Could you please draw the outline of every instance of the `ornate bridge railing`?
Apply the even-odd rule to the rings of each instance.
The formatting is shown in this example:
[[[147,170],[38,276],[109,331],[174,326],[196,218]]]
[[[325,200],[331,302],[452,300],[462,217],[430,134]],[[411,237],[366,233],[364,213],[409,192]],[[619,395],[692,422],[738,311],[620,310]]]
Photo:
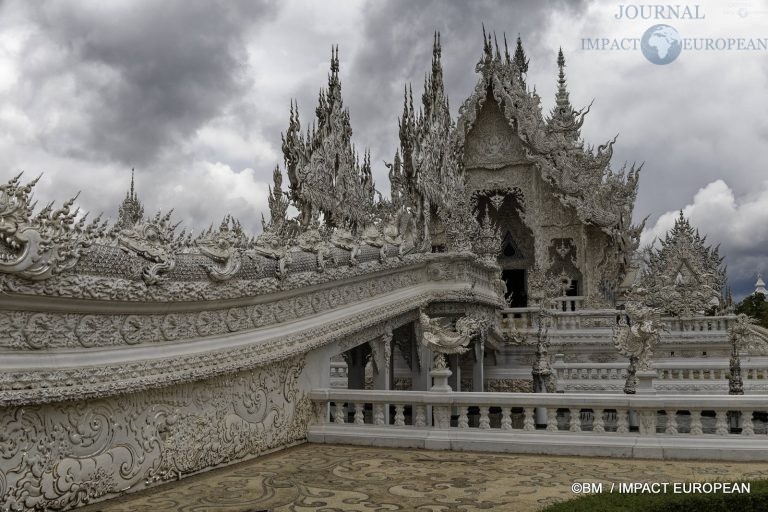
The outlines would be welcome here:
[[[622,318],[623,312],[617,309],[591,309],[563,310],[553,307],[548,318],[550,323],[549,332],[555,335],[559,332],[591,330],[596,333],[609,334]],[[667,317],[663,319],[667,331],[662,334],[662,340],[679,340],[694,337],[704,339],[726,341],[728,329],[736,317],[732,315],[726,316],[702,316],[689,317]],[[539,320],[539,309],[530,307],[523,308],[507,308],[500,311],[500,324],[502,329],[509,334],[516,332],[535,333]]]
[[[309,394],[319,412],[317,424],[309,427],[308,438],[310,442],[438,449],[673,459],[768,460],[766,419],[768,415],[768,396],[705,396],[701,395],[647,396],[576,394],[408,392],[318,389]]]
[[[347,265],[340,257],[318,273],[314,255],[293,252],[293,272],[281,278],[238,276],[224,282],[212,282],[206,277],[183,279],[169,271],[164,279],[151,286],[120,277],[59,276],[37,283],[0,275],[16,287],[0,295],[0,510],[62,510],[124,494],[253,457],[305,441],[307,427],[314,414],[308,394],[312,388],[331,386],[331,358],[360,345],[381,347],[381,367],[391,353],[394,331],[418,321],[420,310],[493,313],[499,305],[497,268],[468,255],[444,254],[384,255],[362,250],[356,265]],[[311,262],[310,271],[297,267],[300,262]],[[193,268],[191,260],[174,268]],[[338,365],[334,379],[345,378]]]
[[[656,390],[662,392],[685,392],[724,393],[728,392],[729,361],[724,358],[717,360],[688,360],[655,362],[653,367],[656,372],[655,385]],[[565,363],[561,354],[556,354],[552,369],[556,378],[558,390],[566,392],[617,392],[623,389],[627,368],[627,363]],[[747,392],[768,392],[768,357],[749,357],[742,360],[742,374]]]

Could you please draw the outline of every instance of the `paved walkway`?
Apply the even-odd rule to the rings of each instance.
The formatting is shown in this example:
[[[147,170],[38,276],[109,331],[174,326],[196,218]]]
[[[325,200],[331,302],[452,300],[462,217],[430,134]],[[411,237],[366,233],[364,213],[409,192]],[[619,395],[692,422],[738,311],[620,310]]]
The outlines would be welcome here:
[[[508,511],[532,511],[555,502],[572,498],[571,485],[575,482],[617,482],[733,481],[739,479],[768,478],[768,463],[681,462],[448,452],[305,444],[254,460],[192,477],[87,509],[109,512],[158,511],[202,512],[211,510],[227,512],[287,511],[296,512],[321,510],[348,511],[416,511],[433,512],[491,510]]]

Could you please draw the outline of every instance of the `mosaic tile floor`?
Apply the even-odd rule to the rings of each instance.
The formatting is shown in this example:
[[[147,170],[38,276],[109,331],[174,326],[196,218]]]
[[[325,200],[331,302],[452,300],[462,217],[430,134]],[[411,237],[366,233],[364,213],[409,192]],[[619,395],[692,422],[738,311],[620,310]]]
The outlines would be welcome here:
[[[506,511],[533,511],[554,502],[572,498],[571,484],[575,482],[659,482],[725,480],[768,478],[768,464],[750,463],[666,462],[657,461],[447,452],[305,444],[251,461],[188,478],[137,494],[84,509],[91,512],[178,511],[192,512],[215,511],[231,512],[284,511],[413,511],[434,512],[487,510]]]

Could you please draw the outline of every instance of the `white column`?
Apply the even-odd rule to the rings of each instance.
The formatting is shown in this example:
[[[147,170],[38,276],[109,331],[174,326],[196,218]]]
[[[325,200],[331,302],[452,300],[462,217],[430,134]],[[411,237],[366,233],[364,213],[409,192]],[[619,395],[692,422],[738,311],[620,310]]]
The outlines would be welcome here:
[[[374,369],[374,390],[392,390],[392,375],[393,371],[392,358],[392,340],[393,336],[391,331],[387,331],[377,339],[370,342]],[[384,425],[389,425],[389,404],[380,404],[382,410]]]
[[[473,387],[472,391],[477,392],[484,392],[484,361],[485,349],[484,347],[485,343],[483,337],[476,339],[474,346],[474,351],[473,380]]]

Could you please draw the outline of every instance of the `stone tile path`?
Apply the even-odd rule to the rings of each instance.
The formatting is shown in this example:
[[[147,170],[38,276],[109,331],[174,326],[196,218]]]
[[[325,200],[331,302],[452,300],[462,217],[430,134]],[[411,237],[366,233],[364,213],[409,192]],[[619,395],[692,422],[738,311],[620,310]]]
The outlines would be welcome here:
[[[533,511],[554,502],[572,498],[571,484],[575,482],[627,482],[700,481],[768,478],[768,464],[676,461],[677,462],[451,452],[305,444],[251,461],[191,477],[134,495],[89,507],[88,511],[120,512],[137,511],[233,512],[282,511],[299,512],[320,510],[331,511],[415,511],[434,512],[492,510],[505,511]]]

